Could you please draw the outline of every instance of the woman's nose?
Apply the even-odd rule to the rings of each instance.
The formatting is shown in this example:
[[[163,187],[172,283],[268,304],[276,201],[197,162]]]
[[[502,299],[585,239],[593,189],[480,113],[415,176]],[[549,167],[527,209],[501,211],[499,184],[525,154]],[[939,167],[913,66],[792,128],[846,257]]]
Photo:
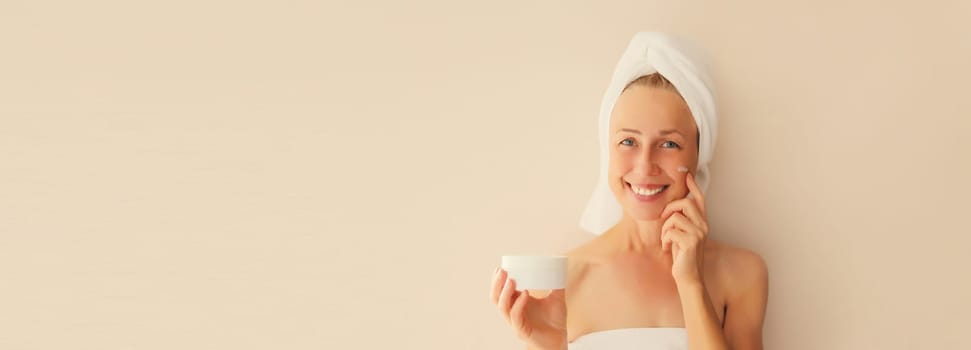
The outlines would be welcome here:
[[[645,151],[638,157],[635,166],[639,170],[640,170],[649,175],[655,175],[660,173],[660,168],[656,162],[655,156],[649,151]]]

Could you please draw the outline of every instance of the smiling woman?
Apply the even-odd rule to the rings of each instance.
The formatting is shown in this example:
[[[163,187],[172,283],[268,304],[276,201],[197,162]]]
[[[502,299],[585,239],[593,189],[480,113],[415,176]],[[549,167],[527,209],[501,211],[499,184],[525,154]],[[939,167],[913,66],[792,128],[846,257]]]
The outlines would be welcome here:
[[[580,225],[599,236],[566,253],[569,260],[566,287],[542,296],[534,291],[516,291],[515,283],[502,268],[494,273],[491,298],[529,349],[639,349],[656,347],[670,349],[762,349],[762,327],[767,301],[767,268],[759,254],[709,239],[704,193],[709,179],[708,166],[714,150],[716,119],[712,85],[695,50],[674,37],[658,33],[637,33],[616,68],[600,113],[601,159],[600,178]]]

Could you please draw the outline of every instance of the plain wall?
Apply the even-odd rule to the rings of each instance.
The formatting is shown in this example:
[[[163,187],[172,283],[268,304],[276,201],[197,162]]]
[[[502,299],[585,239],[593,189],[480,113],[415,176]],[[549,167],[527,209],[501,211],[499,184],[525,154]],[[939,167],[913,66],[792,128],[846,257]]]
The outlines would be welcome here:
[[[593,237],[579,230],[577,222],[597,176],[596,119],[601,97],[617,59],[636,30],[663,30],[692,39],[712,53],[722,112],[708,200],[712,236],[763,254],[770,268],[770,297],[764,338],[768,349],[971,349],[967,336],[971,315],[967,217],[969,188],[971,41],[969,1],[610,1],[366,2],[238,1],[2,1],[0,13],[0,349],[522,349],[487,297],[491,274],[503,253],[560,253]]]

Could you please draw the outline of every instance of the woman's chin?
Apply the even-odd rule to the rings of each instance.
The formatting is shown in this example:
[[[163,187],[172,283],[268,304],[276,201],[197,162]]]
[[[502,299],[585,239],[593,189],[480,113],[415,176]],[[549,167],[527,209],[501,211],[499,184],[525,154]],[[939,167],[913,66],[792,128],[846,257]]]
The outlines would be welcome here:
[[[655,221],[659,219],[663,208],[645,208],[644,206],[636,205],[628,206],[625,210],[628,216],[635,221]]]

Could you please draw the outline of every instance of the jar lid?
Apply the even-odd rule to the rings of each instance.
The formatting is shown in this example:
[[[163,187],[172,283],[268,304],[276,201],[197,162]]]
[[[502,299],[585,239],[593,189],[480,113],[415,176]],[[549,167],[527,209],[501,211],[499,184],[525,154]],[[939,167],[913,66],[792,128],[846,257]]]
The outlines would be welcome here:
[[[505,255],[502,258],[501,266],[503,269],[516,268],[566,269],[567,265],[567,257],[560,255]]]

